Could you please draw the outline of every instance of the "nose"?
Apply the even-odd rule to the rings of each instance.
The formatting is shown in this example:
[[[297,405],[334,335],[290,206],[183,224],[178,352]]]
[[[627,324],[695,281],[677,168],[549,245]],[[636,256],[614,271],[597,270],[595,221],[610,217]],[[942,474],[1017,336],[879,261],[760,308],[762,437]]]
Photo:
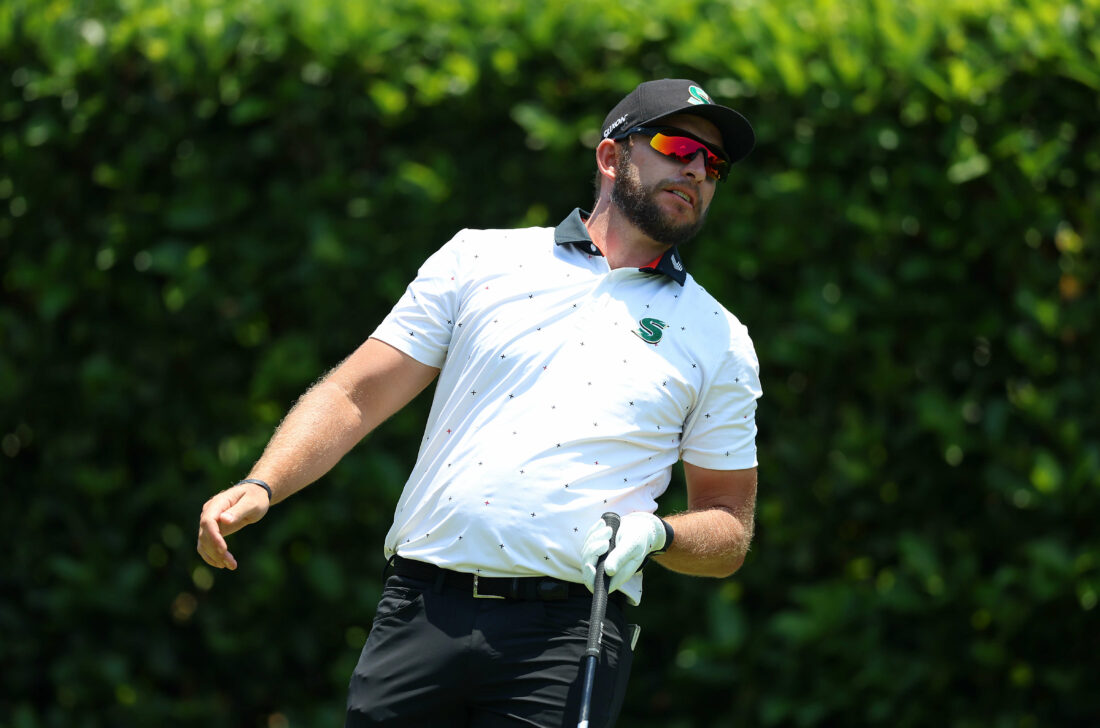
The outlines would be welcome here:
[[[684,173],[698,181],[705,180],[707,176],[706,165],[706,159],[704,151],[700,149],[695,152],[684,164]]]

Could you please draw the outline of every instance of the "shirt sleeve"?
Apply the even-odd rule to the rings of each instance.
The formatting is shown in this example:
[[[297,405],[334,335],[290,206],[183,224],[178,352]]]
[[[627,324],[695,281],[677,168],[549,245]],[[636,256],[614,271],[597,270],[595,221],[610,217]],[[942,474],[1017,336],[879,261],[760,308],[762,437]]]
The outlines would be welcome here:
[[[458,303],[457,289],[462,278],[458,266],[459,257],[457,251],[460,233],[426,260],[420,268],[417,275],[390,312],[371,335],[424,364],[435,367],[442,367],[451,342]]]
[[[681,458],[686,462],[705,468],[719,470],[735,470],[755,467],[757,463],[755,414],[758,400],[762,395],[759,373],[759,363],[751,341],[744,327],[737,323],[738,329],[715,374],[707,383],[697,405],[685,423],[681,447]]]

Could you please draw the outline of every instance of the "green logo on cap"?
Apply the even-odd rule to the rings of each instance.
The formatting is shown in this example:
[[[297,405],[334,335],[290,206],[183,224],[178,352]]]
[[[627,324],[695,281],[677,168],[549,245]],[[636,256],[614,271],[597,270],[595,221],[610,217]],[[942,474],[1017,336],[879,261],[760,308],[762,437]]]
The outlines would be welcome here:
[[[702,104],[712,104],[714,103],[707,93],[700,87],[693,85],[689,87],[689,93],[691,97],[688,102],[695,105]]]

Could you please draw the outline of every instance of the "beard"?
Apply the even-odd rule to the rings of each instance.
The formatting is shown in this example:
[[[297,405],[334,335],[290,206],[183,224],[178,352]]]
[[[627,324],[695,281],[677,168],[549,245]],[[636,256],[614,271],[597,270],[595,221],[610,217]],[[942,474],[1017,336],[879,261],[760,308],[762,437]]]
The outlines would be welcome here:
[[[677,223],[662,210],[657,200],[657,196],[669,181],[665,180],[649,187],[642,186],[636,167],[629,163],[629,152],[621,147],[618,168],[622,173],[616,175],[610,197],[611,201],[635,227],[652,239],[665,245],[678,246],[690,241],[701,230],[706,218],[706,210],[693,222]]]

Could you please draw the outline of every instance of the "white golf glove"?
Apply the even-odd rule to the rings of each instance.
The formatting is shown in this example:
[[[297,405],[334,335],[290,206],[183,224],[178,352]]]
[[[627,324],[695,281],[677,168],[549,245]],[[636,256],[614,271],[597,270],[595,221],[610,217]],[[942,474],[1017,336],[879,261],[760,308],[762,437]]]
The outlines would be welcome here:
[[[647,512],[635,512],[623,516],[615,536],[615,547],[605,560],[605,573],[611,577],[608,593],[614,592],[632,578],[652,552],[661,551],[667,547],[666,525],[659,517]],[[590,590],[594,589],[597,560],[608,551],[613,530],[601,519],[588,530],[582,549],[582,566],[583,582]]]

